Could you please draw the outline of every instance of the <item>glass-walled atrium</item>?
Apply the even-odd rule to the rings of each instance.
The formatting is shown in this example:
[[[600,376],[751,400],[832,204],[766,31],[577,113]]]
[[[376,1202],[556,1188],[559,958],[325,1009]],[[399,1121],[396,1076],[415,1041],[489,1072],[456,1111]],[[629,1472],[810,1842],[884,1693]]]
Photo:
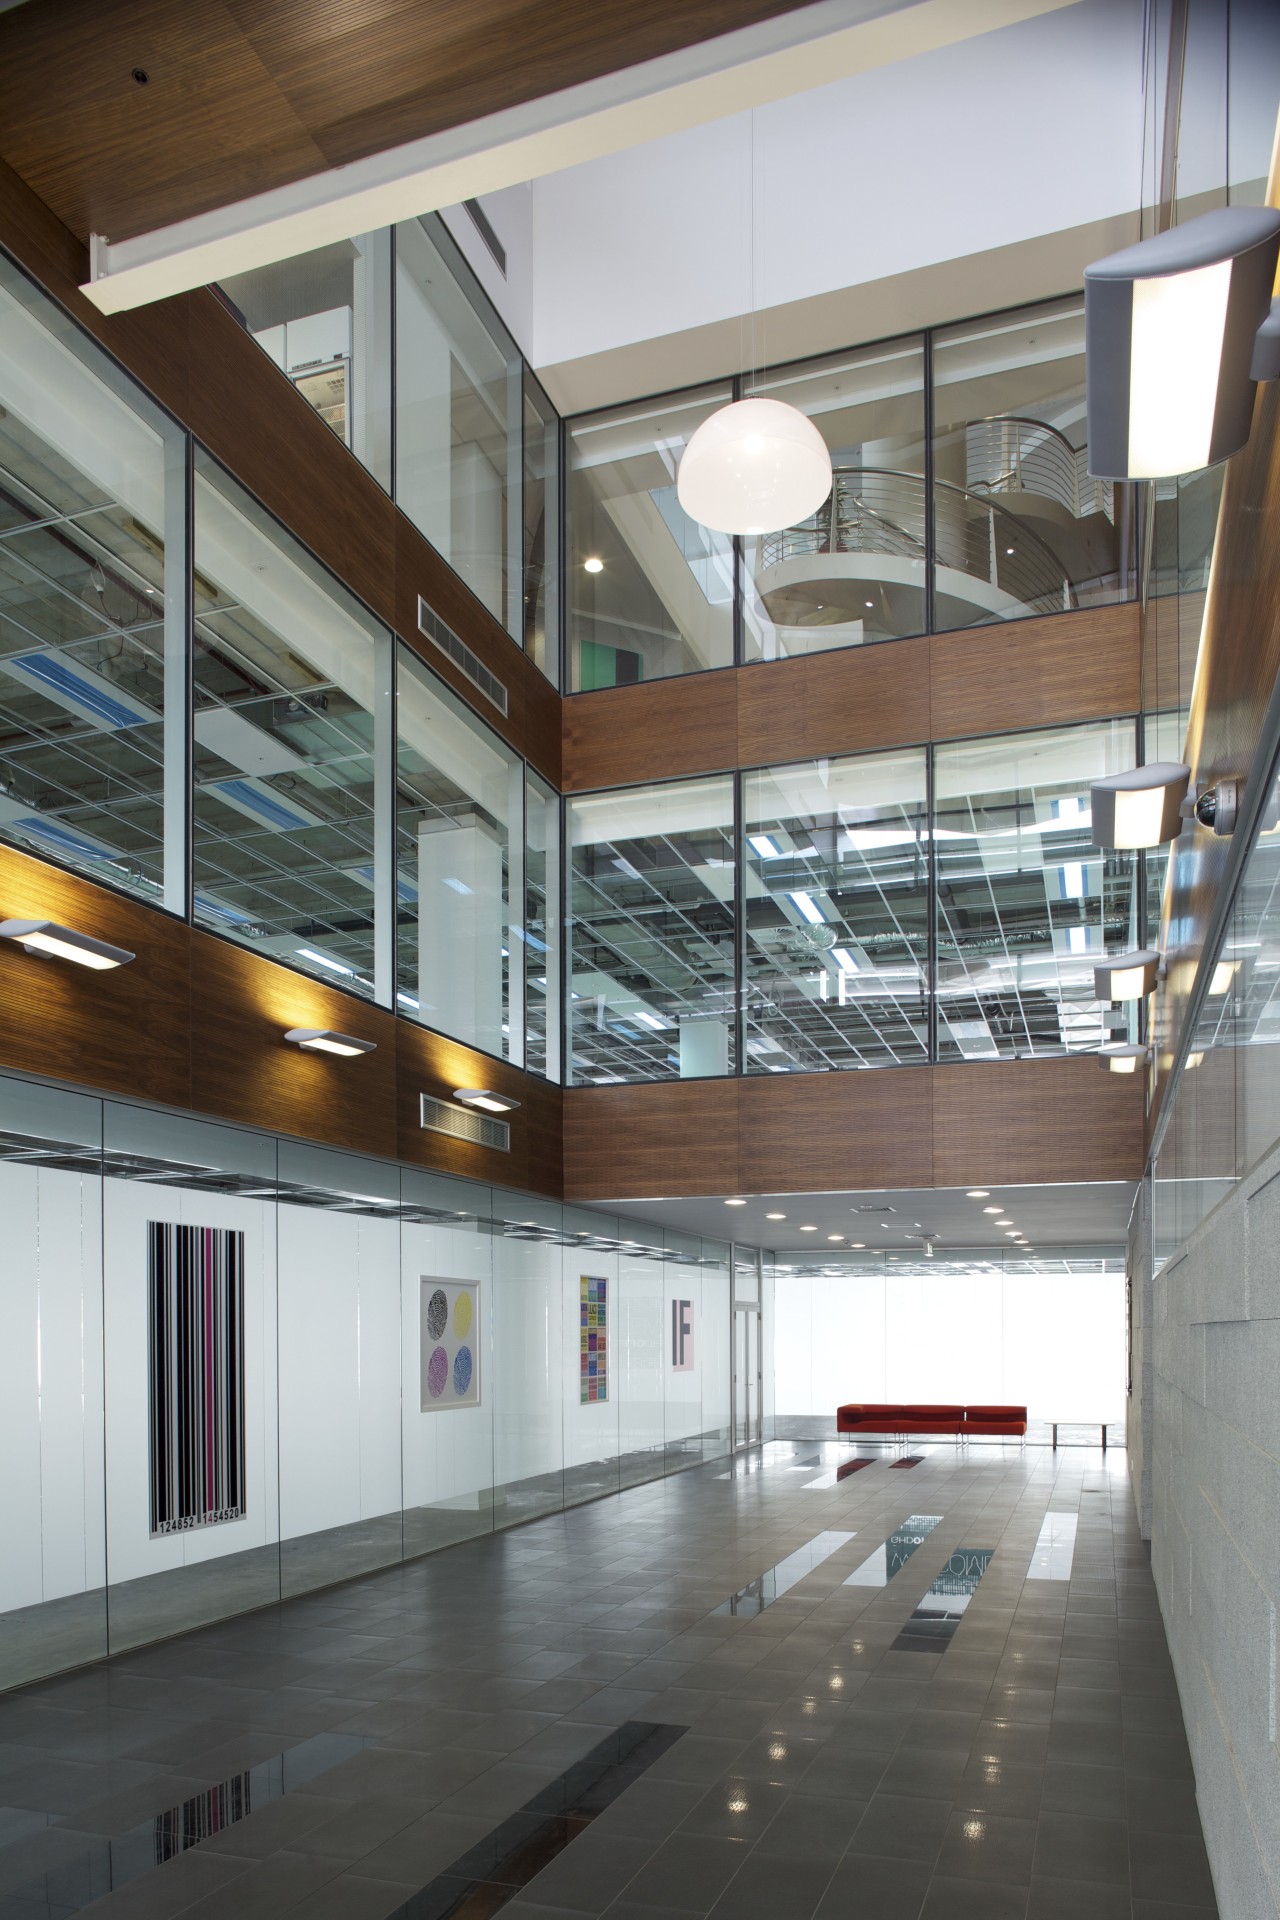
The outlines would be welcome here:
[[[1083,300],[1076,296],[937,329],[559,420],[438,215],[226,281],[221,292],[285,373],[549,677],[578,692],[1115,602],[1134,594],[1138,547],[1136,490],[1090,478],[1085,427]],[[748,393],[784,400],[811,418],[832,453],[833,489],[820,510],[799,524],[739,541],[690,521],[677,500],[678,463],[691,436],[715,410]],[[1204,572],[1218,481],[1202,476],[1151,497],[1155,591]],[[559,592],[561,468],[564,488],[564,591]]]

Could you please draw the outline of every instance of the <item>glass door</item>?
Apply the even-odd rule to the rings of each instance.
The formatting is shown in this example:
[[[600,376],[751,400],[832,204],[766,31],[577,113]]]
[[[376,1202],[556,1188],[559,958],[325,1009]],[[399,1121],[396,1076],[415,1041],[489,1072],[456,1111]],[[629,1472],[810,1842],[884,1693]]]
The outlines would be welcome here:
[[[732,1256],[733,1286],[733,1354],[732,1377],[733,1447],[735,1451],[759,1444],[762,1439],[762,1394],[761,1275],[759,1249],[735,1245]]]

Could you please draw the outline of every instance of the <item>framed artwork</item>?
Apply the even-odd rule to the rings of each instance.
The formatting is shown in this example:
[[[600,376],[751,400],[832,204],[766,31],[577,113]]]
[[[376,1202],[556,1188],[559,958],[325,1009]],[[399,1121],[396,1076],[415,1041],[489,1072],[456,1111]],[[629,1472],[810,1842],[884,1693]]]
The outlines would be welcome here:
[[[607,1316],[608,1283],[607,1278],[580,1276],[580,1404],[588,1404],[608,1401],[608,1349]]]
[[[480,1305],[479,1282],[420,1276],[420,1407],[426,1413],[481,1405],[480,1349]]]
[[[153,1538],[243,1518],[246,1511],[244,1285],[244,1232],[151,1221],[147,1224],[148,1298],[148,1400],[150,1472],[150,1533]]]
[[[694,1367],[694,1310],[692,1301],[675,1299],[671,1303],[672,1315],[671,1365],[673,1371],[692,1371]]]

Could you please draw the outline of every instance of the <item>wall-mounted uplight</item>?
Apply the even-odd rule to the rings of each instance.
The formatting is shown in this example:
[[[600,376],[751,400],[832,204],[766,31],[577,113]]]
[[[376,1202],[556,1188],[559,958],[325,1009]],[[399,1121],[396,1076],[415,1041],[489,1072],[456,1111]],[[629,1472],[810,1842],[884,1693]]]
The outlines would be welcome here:
[[[1140,1063],[1145,1061],[1149,1058],[1147,1046],[1141,1045],[1126,1045],[1102,1049],[1098,1056],[1103,1067],[1113,1073],[1130,1074],[1137,1072]]]
[[[1130,1002],[1143,999],[1152,991],[1156,983],[1161,957],[1156,950],[1140,949],[1115,957],[1094,969],[1095,996],[1099,1001]]]
[[[1273,318],[1272,299],[1280,241],[1280,211],[1264,207],[1231,207],[1210,212],[1095,262],[1084,271],[1089,473],[1110,480],[1145,480],[1173,477],[1216,465],[1246,444],[1251,429],[1255,382],[1280,376],[1280,316]]]
[[[332,1030],[314,1029],[291,1029],[283,1035],[286,1041],[306,1051],[324,1053],[346,1058],[352,1058],[375,1051],[377,1044]]]
[[[517,1099],[485,1089],[462,1088],[453,1090],[453,1098],[461,1104],[495,1114],[506,1114],[517,1110],[521,1104]]]
[[[1190,778],[1190,768],[1179,763],[1158,762],[1108,777],[1090,785],[1092,844],[1103,849],[1132,850],[1153,847],[1177,837],[1182,823],[1181,806]]]
[[[7,919],[0,923],[0,937],[16,940],[31,954],[61,958],[95,970],[110,970],[132,962],[136,957],[134,952],[115,946],[54,922],[39,920]]]

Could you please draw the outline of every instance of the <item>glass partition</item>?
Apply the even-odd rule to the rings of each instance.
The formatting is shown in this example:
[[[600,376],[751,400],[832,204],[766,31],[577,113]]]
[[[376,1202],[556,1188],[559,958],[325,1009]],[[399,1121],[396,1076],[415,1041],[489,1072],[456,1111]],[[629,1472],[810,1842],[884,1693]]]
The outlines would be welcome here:
[[[568,805],[572,900],[571,1081],[584,1082],[721,1075],[734,1071],[734,781],[723,776],[581,797]]]
[[[397,893],[397,1002],[401,1013],[484,1051],[520,1063],[523,1058],[523,943],[510,926],[513,901],[517,925],[522,892],[523,762],[437,679],[410,649],[397,647],[396,887]]]
[[[567,575],[565,584],[572,690],[596,689],[730,665],[734,657],[734,557],[732,540],[692,522],[678,504],[676,478],[682,451],[699,425],[733,397],[731,385],[723,384],[585,417],[569,423]]]
[[[0,839],[58,862],[180,914],[185,912],[186,560],[186,437],[11,266],[0,257],[0,690]]]
[[[743,776],[743,819],[745,871],[745,1070],[782,1072],[922,1062],[928,1059],[928,859],[926,754],[917,752],[809,762],[762,770]]]
[[[1079,298],[987,318],[933,336],[934,622],[938,631],[1104,603],[1123,597],[1122,552],[1128,548],[1127,491],[1089,476],[1086,437],[1083,299]]]
[[[463,258],[436,215],[399,225],[395,235],[395,492],[397,503],[489,611],[520,642],[525,634],[524,533],[521,523],[522,366],[518,353],[494,317],[483,314]]]
[[[938,1059],[989,1059],[1096,1050],[1111,1037],[1108,1010],[1095,999],[1093,970],[1106,954],[1134,949],[1139,943],[1133,854],[1102,852],[1091,843],[1090,782],[1136,764],[1135,729],[1125,720],[1060,730],[960,742],[935,749],[935,831],[937,856]]]
[[[524,575],[523,643],[526,652],[553,685],[559,685],[560,526],[559,503],[559,420],[549,401],[526,370],[524,378],[523,417],[523,553]]]
[[[928,515],[926,505],[923,342],[917,337],[779,370],[750,390],[791,405],[810,418],[831,450],[833,490],[819,511],[797,526],[744,540],[744,659],[776,659],[925,632]]]
[[[554,1081],[559,1079],[561,1059],[561,965],[562,889],[559,796],[533,772],[526,769],[525,910],[523,927],[525,978],[525,1067]]]
[[[200,453],[195,478],[195,599],[193,761],[193,917],[200,924],[278,960],[370,998],[374,992],[374,905],[384,857],[375,837],[375,787],[390,771],[375,772],[373,708],[378,684],[390,685],[390,637],[338,583],[211,460]]]
[[[392,235],[383,228],[225,279],[217,291],[307,402],[388,492],[391,487],[391,373]]]

